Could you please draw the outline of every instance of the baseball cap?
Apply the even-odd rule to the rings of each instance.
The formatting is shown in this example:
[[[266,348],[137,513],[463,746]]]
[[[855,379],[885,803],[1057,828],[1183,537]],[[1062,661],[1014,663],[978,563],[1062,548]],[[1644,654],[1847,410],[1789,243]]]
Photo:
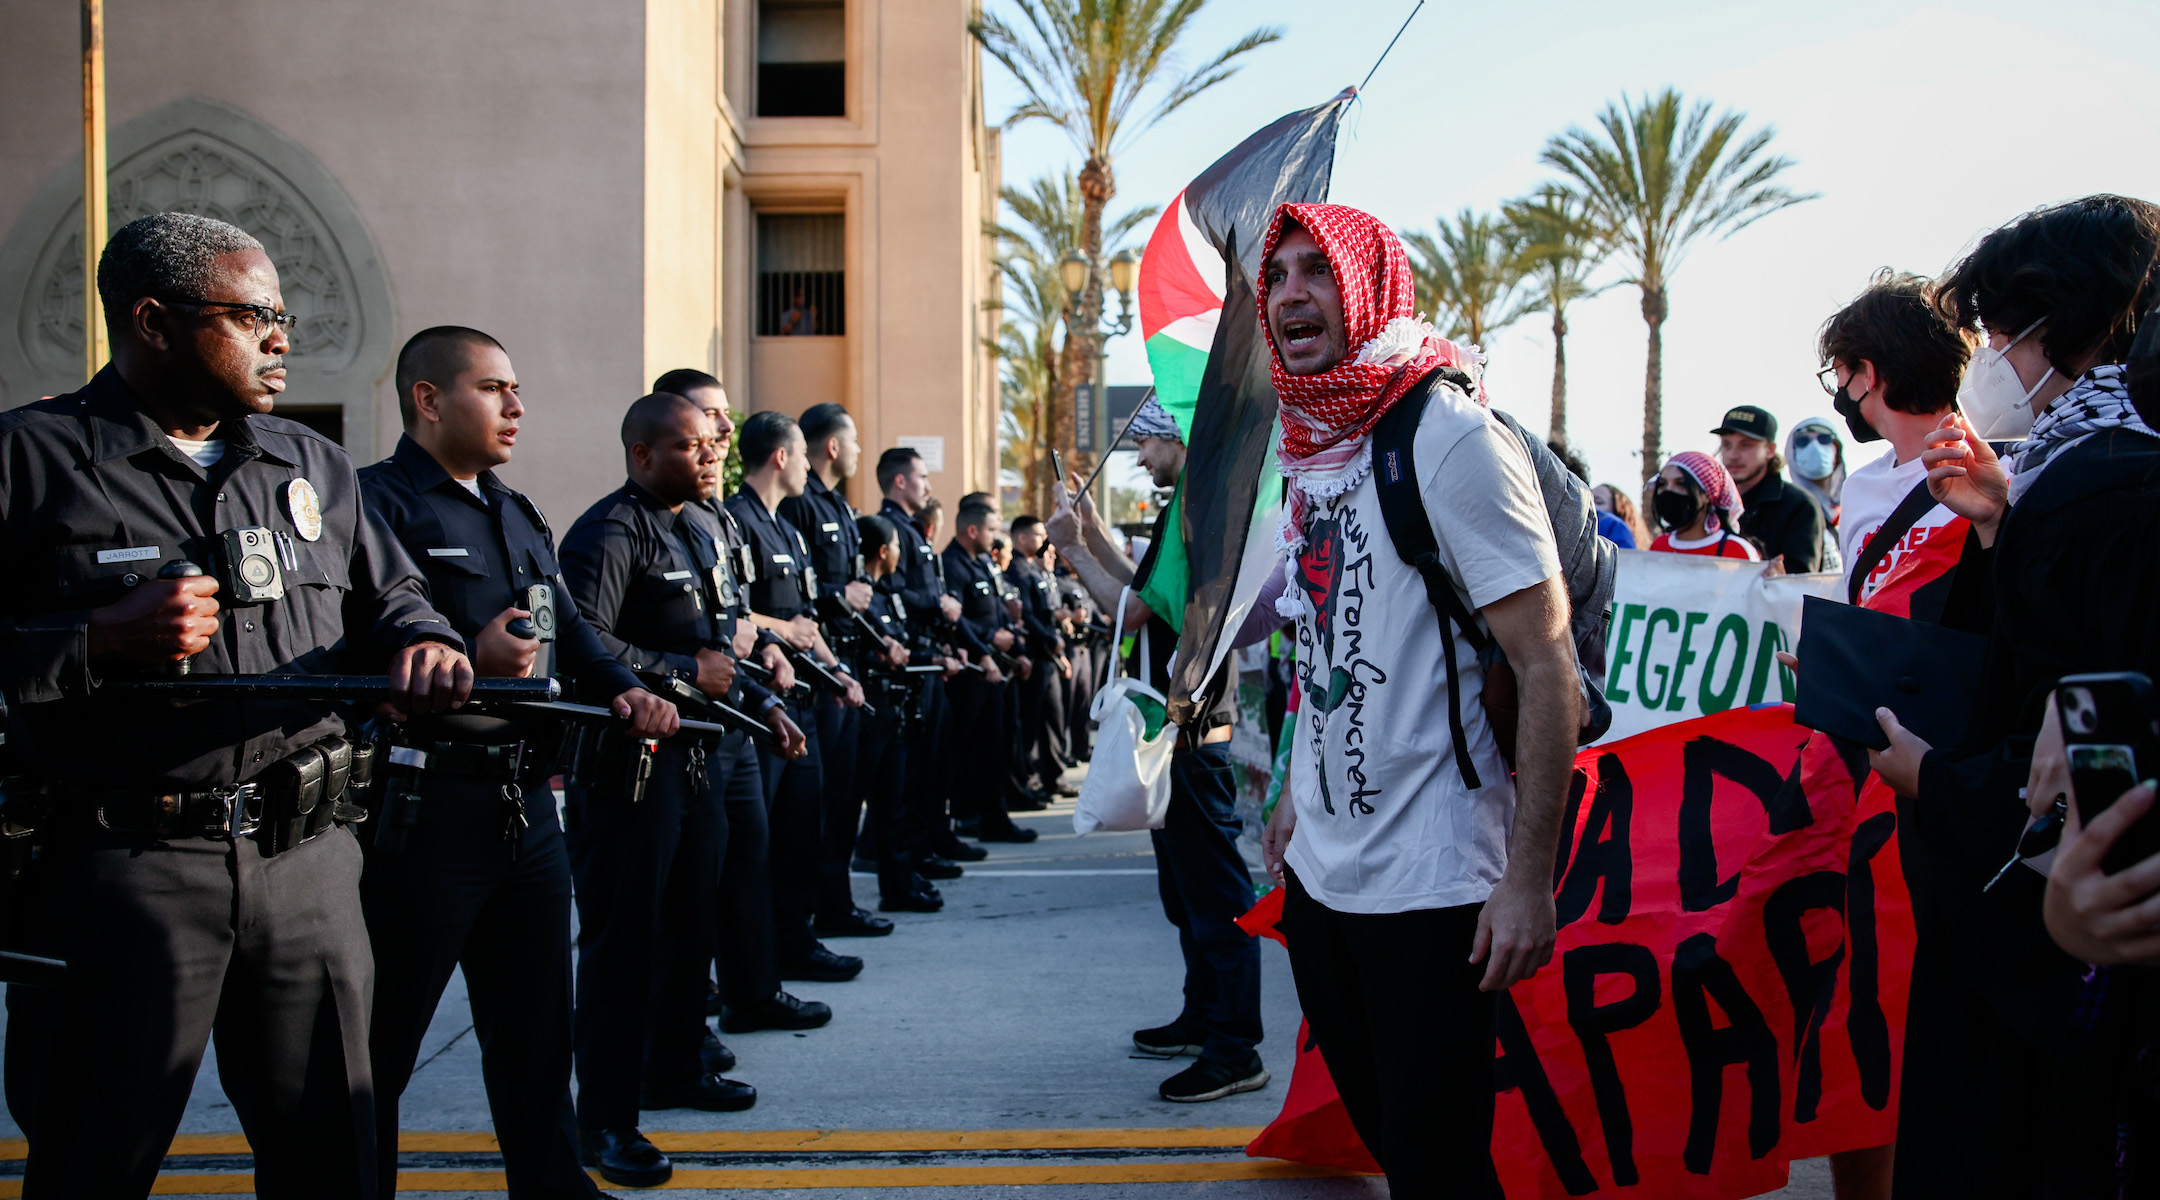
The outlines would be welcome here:
[[[1756,406],[1742,405],[1730,409],[1724,416],[1721,424],[1709,432],[1720,435],[1732,432],[1767,441],[1776,441],[1778,425],[1775,417],[1766,410]]]

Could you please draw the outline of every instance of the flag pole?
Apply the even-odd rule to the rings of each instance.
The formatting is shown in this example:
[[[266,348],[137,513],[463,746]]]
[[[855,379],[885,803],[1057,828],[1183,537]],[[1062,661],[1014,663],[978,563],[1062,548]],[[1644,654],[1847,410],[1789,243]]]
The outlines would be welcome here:
[[[85,379],[95,375],[109,357],[108,341],[96,284],[98,262],[108,235],[108,192],[103,17],[103,0],[81,0],[81,53],[84,186],[83,190],[82,267]]]
[[[1358,86],[1356,91],[1361,93],[1384,61],[1408,26],[1425,4],[1426,0],[1418,0],[1418,3],[1386,47],[1366,77]]]
[[[1098,457],[1095,467],[1080,490],[1082,494],[1089,493],[1106,465],[1109,453],[1124,439],[1131,425],[1136,418],[1140,407],[1156,394],[1152,385],[1129,416],[1117,435]],[[1101,505],[1100,508],[1106,509],[1108,505]],[[1106,396],[1102,403],[1107,403]]]

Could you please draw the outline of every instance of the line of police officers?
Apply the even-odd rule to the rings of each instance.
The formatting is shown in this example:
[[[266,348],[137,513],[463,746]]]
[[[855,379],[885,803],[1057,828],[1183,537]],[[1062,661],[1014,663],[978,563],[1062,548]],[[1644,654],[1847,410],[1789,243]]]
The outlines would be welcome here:
[[[268,255],[243,231],[207,218],[161,213],[118,230],[97,273],[114,359],[82,390],[0,415],[0,552],[24,568],[0,622],[10,760],[0,842],[15,882],[9,944],[68,963],[59,986],[8,988],[7,1102],[29,1139],[26,1197],[147,1195],[211,1037],[265,1197],[377,1196],[395,1191],[399,1102],[452,969],[463,969],[511,1195],[597,1196],[584,1165],[625,1186],[664,1183],[672,1165],[638,1130],[640,1109],[743,1110],[756,1100],[704,1018],[717,1010],[723,1032],[816,1028],[831,1010],[782,991],[783,980],[844,981],[863,967],[818,939],[892,932],[852,899],[850,865],[876,870],[883,911],[937,911],[936,884],[986,852],[959,839],[1031,841],[1006,810],[1037,805],[1084,742],[1087,614],[1034,559],[1041,531],[1020,528],[1013,582],[990,565],[996,510],[971,496],[941,556],[913,520],[931,490],[919,456],[895,449],[878,460],[881,513],[859,517],[841,495],[861,456],[852,423],[837,405],[733,423],[711,375],[674,371],[628,409],[622,428],[627,480],[554,539],[538,508],[492,473],[510,459],[525,413],[509,357],[491,336],[456,326],[421,331],[401,351],[395,376],[405,434],[392,456],[357,473],[338,446],[271,411],[292,326]],[[381,673],[387,701],[373,712],[321,696],[171,700],[124,691],[180,672],[196,677]],[[553,676],[615,720],[584,723],[467,702],[474,676]],[[721,504],[718,475],[732,437],[744,451],[744,488]],[[690,717],[721,721],[725,736],[680,729]],[[548,786],[567,776],[561,821]]]

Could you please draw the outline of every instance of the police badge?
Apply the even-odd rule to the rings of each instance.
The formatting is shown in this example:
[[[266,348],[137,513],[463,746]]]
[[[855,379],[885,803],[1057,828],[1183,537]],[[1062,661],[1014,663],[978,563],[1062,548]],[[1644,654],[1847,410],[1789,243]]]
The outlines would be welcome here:
[[[319,540],[323,531],[323,517],[319,497],[315,489],[305,478],[295,477],[282,488],[283,504],[295,531],[302,539],[312,542]]]

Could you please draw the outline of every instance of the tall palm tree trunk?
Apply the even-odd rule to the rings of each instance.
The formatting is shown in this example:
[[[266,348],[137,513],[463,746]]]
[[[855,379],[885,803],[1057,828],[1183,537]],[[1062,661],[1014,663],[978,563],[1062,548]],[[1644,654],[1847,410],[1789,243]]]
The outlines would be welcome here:
[[[1565,341],[1568,329],[1564,316],[1564,304],[1556,301],[1553,306],[1554,367],[1552,385],[1550,425],[1550,439],[1566,444],[1566,364]]]
[[[1642,294],[1641,309],[1648,328],[1646,363],[1642,460],[1642,477],[1646,485],[1662,468],[1661,448],[1662,406],[1662,325],[1669,314],[1664,288],[1645,285]]]
[[[1061,445],[1076,446],[1076,409],[1071,400],[1079,383],[1092,383],[1098,414],[1108,402],[1107,391],[1096,372],[1104,294],[1100,275],[1092,271],[1076,312],[1079,336],[1068,339],[1077,352],[1059,389],[1066,399],[1058,433]],[[1114,174],[1108,157],[1091,157],[1083,164],[1077,179],[1083,203],[1080,248],[1092,265],[1102,261],[1103,212],[1115,192]],[[1092,470],[1097,455],[1107,452],[1109,446],[1099,446],[1094,454],[1075,452],[1075,467],[1085,473]]]

